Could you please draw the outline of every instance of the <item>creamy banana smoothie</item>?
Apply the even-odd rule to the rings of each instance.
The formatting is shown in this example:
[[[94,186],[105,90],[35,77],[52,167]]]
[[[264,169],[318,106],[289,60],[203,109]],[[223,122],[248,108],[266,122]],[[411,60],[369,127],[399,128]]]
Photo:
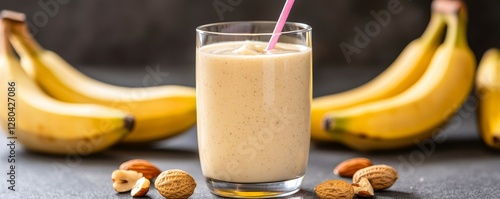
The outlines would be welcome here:
[[[310,134],[311,71],[312,59],[312,52],[310,47],[298,45],[278,43],[275,49],[265,52],[266,42],[241,41],[239,42],[224,42],[205,46],[197,50],[197,84],[198,140],[200,157],[203,174],[208,178],[216,180],[241,183],[274,182],[299,178],[304,175],[308,158]]]
[[[239,21],[201,25],[196,30],[196,67],[198,144],[201,167],[207,186],[212,193],[223,197],[240,198],[267,198],[291,195],[300,189],[307,165],[310,141],[310,107],[312,95],[312,62],[311,27],[305,24],[292,22],[280,23],[269,21]],[[273,32],[282,27],[281,31]]]

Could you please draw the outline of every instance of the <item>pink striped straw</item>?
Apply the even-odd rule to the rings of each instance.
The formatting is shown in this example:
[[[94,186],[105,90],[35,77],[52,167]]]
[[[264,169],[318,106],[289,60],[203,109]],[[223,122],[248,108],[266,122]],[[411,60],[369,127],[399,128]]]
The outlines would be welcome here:
[[[266,48],[266,51],[268,51],[274,48],[276,45],[278,41],[284,26],[291,10],[295,1],[296,0],[287,0],[279,18],[277,23],[273,32],[273,34]]]

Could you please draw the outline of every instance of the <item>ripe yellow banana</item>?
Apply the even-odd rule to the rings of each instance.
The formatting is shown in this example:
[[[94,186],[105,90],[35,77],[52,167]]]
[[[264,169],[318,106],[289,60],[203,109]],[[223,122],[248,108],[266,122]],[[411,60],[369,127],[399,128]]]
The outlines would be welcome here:
[[[440,43],[444,30],[445,23],[442,18],[437,13],[433,13],[428,26],[421,37],[411,42],[407,46],[393,63],[382,73],[374,79],[367,83],[354,89],[344,92],[316,98],[313,100],[312,105],[311,133],[312,139],[320,141],[336,141],[335,137],[329,136],[327,132],[322,129],[322,124],[325,113],[332,111],[350,107],[391,97],[397,95],[413,85],[422,75],[427,68],[435,51]]]
[[[74,104],[58,101],[45,94],[23,70],[19,62],[13,53],[8,41],[9,27],[8,23],[3,19],[1,23],[0,42],[0,89],[1,95],[0,102],[2,109],[0,116],[0,125],[5,133],[10,137],[15,137],[24,147],[37,152],[56,154],[76,154],[85,155],[103,150],[120,141],[133,127],[133,117],[122,111],[103,106],[86,104]]]
[[[63,101],[79,103],[93,103],[117,108],[128,112],[135,116],[136,121],[135,128],[122,142],[129,143],[139,143],[155,141],[173,136],[182,133],[195,124],[196,120],[196,93],[194,88],[189,87],[172,85],[142,88],[129,88],[116,86],[103,83],[84,75],[77,70],[55,53],[42,48],[31,36],[24,22],[17,22],[17,26],[14,27],[11,41],[21,58],[21,65],[28,73],[50,96]]]
[[[444,124],[461,106],[467,97],[473,85],[475,65],[475,58],[467,43],[466,36],[466,11],[463,4],[458,11],[441,14],[448,26],[445,41],[437,50],[428,68],[419,80],[407,90],[391,98],[327,113],[324,121],[324,128],[329,131],[331,135],[350,147],[360,150],[375,150],[390,149],[413,145],[419,140],[433,136],[433,129]],[[441,1],[446,3],[449,1]]]
[[[500,149],[500,50],[496,49],[490,49],[484,54],[477,71],[476,83],[479,101],[478,122],[480,129],[480,134],[487,146],[493,148]]]

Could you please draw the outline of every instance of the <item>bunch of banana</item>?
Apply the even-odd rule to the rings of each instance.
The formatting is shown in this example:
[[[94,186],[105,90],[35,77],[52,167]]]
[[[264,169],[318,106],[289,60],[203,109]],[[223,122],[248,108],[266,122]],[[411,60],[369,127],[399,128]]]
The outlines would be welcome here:
[[[8,37],[11,30],[10,22],[3,18],[0,23],[0,81],[0,89],[1,94],[0,101],[2,108],[0,116],[0,125],[7,134],[22,143],[24,147],[37,152],[56,154],[77,154],[84,155],[93,153],[103,150],[120,141],[133,128],[134,120],[127,112],[104,106],[88,104],[73,104],[56,100],[45,94],[23,70],[9,43]]]
[[[341,141],[330,135],[322,128],[324,115],[328,112],[345,108],[356,106],[362,104],[392,97],[401,93],[413,85],[423,74],[426,70],[442,38],[444,31],[445,22],[438,13],[432,13],[430,21],[422,36],[409,43],[395,61],[382,73],[374,79],[367,83],[361,86],[345,92],[320,97],[313,100],[312,105],[311,135],[313,140],[322,141]]]
[[[328,131],[327,136],[352,148],[359,150],[381,150],[398,148],[413,145],[418,141],[432,136],[435,128],[445,124],[448,119],[459,109],[469,94],[473,84],[475,65],[475,58],[467,43],[466,34],[466,24],[467,18],[465,6],[462,1],[433,1],[433,18],[437,17],[446,22],[447,26],[447,31],[445,40],[433,54],[432,59],[421,76],[406,89],[392,96],[331,111],[324,114],[320,122],[325,131]],[[390,82],[396,84],[401,82]]]
[[[41,47],[30,34],[24,21],[16,21],[10,38],[11,42],[21,58],[21,64],[30,77],[34,79],[46,93],[55,98],[62,101],[77,103],[90,103],[108,106],[126,111],[135,117],[135,126],[131,133],[121,141],[125,143],[141,143],[154,141],[166,138],[182,133],[195,124],[196,120],[196,108],[195,89],[190,87],[171,85],[153,87],[135,88],[120,87],[103,83],[84,75],[69,64],[55,53]]]
[[[497,49],[490,49],[484,54],[477,71],[476,83],[479,101],[478,122],[480,129],[480,134],[487,146],[493,148],[500,149],[500,51]]]

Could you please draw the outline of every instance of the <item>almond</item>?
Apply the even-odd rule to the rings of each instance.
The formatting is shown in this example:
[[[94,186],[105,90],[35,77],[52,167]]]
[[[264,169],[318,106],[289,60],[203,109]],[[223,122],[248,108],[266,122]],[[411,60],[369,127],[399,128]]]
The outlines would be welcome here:
[[[125,162],[121,164],[119,168],[122,170],[130,170],[135,171],[142,174],[143,176],[149,180],[151,180],[158,176],[161,172],[157,167],[148,161],[147,160],[139,159],[134,159]]]
[[[367,167],[372,165],[372,161],[366,158],[362,158],[360,157],[358,158],[354,158],[346,160],[342,162],[335,167],[333,171],[334,174],[337,175],[344,177],[348,177],[349,178],[353,176],[355,172],[359,170]]]
[[[358,183],[360,182],[362,178],[367,178],[375,191],[380,190],[386,189],[390,187],[395,183],[398,178],[398,174],[396,170],[392,167],[387,165],[374,165],[359,170],[354,174],[353,179],[353,183]]]
[[[342,180],[328,180],[316,186],[314,189],[315,192],[320,199],[352,199],[354,196],[354,190],[352,186],[347,182]]]

